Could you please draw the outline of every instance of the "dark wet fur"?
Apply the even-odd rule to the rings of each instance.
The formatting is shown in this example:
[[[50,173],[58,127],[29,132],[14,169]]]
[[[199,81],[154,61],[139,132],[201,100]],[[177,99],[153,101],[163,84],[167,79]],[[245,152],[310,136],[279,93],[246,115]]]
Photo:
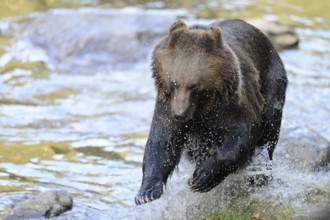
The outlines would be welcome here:
[[[167,179],[179,162],[183,149],[187,148],[191,160],[197,164],[192,177],[189,181],[190,189],[194,192],[206,192],[211,190],[230,174],[243,167],[250,161],[256,147],[266,145],[271,159],[278,140],[280,129],[287,82],[286,73],[282,62],[278,54],[267,38],[256,28],[240,20],[228,20],[214,23],[209,26],[196,25],[189,28],[182,22],[178,22],[172,25],[168,35],[159,41],[154,50],[152,65],[153,74],[157,91],[157,96],[151,128],[145,150],[143,162],[143,177],[140,190],[135,199],[137,205],[152,201],[161,197]],[[188,78],[192,81],[199,77],[204,85],[188,86],[189,81],[183,83],[179,74],[188,72],[184,70],[192,71]],[[183,63],[190,54],[206,54],[196,61],[204,61],[199,65]],[[171,82],[171,78],[176,78],[176,82],[185,86],[186,90],[178,87]],[[240,91],[238,68],[241,72],[243,84]],[[213,76],[211,80],[205,81],[200,74],[204,74],[208,77]],[[180,120],[174,115],[180,113]],[[194,71],[195,65],[200,71]],[[187,54],[180,58],[180,53]],[[233,59],[236,55],[238,62]],[[189,106],[183,108],[183,104]]]

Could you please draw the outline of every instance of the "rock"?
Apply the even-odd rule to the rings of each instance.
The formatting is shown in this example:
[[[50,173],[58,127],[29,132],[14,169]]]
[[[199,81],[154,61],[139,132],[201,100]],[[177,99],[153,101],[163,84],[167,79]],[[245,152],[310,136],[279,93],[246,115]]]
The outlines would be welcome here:
[[[283,127],[282,133],[286,135],[282,135],[278,146],[276,150],[276,159],[283,161],[291,168],[309,172],[310,171],[314,171],[329,170],[330,166],[330,142],[324,137],[315,130],[310,130],[303,126],[298,126],[290,128],[288,125],[287,127]]]
[[[221,219],[221,216],[237,211],[237,219],[243,213],[250,217],[256,212],[260,213],[261,219],[328,219],[330,206],[329,172],[324,172],[325,168],[329,169],[329,158],[330,146],[329,141],[317,133],[308,133],[303,127],[295,126],[286,126],[282,129],[280,141],[275,151],[273,164],[271,164],[264,149],[256,153],[252,164],[236,173],[229,176],[218,186],[209,192],[205,193],[193,193],[185,189],[177,189],[179,183],[187,181],[194,169],[188,164],[179,165],[180,174],[174,174],[167,188],[168,193],[163,196],[167,204],[165,210],[162,214],[162,219]],[[179,181],[175,180],[179,177]]]
[[[158,13],[141,10],[137,8],[133,10],[103,10],[99,9],[79,10],[63,10],[49,11],[45,13],[39,13],[31,15],[30,19],[26,19],[21,22],[11,23],[6,31],[7,36],[13,34],[18,42],[26,42],[44,51],[49,58],[52,64],[61,69],[81,68],[85,69],[89,67],[104,69],[105,67],[109,67],[118,69],[129,68],[140,61],[146,61],[155,40],[166,34],[168,28],[175,19],[174,15],[163,15]]]
[[[312,172],[304,172],[292,170],[288,171],[289,169],[284,161],[278,161],[273,165],[272,176],[272,181],[265,185],[251,184],[250,179],[251,173],[246,170],[242,170],[234,174],[229,176],[218,186],[209,192],[205,193],[193,193],[188,190],[178,190],[171,183],[167,186],[168,194],[164,194],[164,199],[168,200],[165,210],[162,214],[161,219],[222,219],[220,218],[207,218],[212,213],[220,214],[230,210],[238,210],[251,216],[258,211],[262,219],[314,219],[315,216],[323,216],[324,210],[329,210],[330,206],[330,190],[328,186],[329,178]],[[174,176],[172,182],[176,181]]]
[[[277,22],[269,21],[261,19],[248,19],[247,22],[261,30],[270,40],[276,48],[277,50],[281,50],[285,49],[294,48],[298,46],[299,40],[298,36],[294,29],[294,28],[287,26],[281,25]]]
[[[64,191],[46,191],[26,200],[20,202],[15,205],[10,215],[4,217],[3,220],[13,220],[31,218],[39,218],[41,217],[52,218],[61,214],[62,213],[67,211],[71,209],[73,205],[73,200],[71,196],[68,192]]]
[[[329,207],[327,207],[325,206],[323,210],[318,213],[317,214],[314,218],[314,220],[329,220],[330,216],[330,212]]]

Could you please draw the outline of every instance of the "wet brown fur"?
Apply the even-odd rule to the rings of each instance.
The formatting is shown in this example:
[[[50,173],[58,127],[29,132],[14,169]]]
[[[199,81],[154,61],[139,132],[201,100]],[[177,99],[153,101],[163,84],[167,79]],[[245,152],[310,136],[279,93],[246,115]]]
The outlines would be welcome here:
[[[171,101],[170,81],[178,75],[183,74],[187,81],[192,81],[201,83],[204,89],[208,91],[208,100],[204,105],[204,109],[207,113],[214,108],[219,106],[219,104],[224,105],[228,102],[243,106],[250,115],[254,118],[262,111],[264,104],[264,99],[260,92],[259,78],[259,74],[255,68],[251,67],[251,74],[244,76],[240,76],[240,64],[235,54],[222,39],[220,26],[212,26],[207,29],[189,29],[181,20],[172,25],[167,36],[160,40],[154,49],[152,59],[152,70],[159,99],[169,98]]]

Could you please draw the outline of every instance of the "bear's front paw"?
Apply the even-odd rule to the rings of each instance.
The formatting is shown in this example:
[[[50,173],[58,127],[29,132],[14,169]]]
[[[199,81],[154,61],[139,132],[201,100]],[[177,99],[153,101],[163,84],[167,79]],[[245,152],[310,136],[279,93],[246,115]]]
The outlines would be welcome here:
[[[156,183],[156,184],[149,187],[145,189],[141,187],[141,188],[138,194],[135,198],[135,201],[136,205],[141,205],[152,201],[160,198],[163,192],[163,184],[161,183]]]
[[[205,162],[200,166],[195,169],[193,176],[189,181],[188,183],[190,187],[190,190],[194,192],[207,192],[214,188],[214,187],[220,183],[223,178],[220,174],[218,170],[214,168],[218,166],[211,166],[213,165],[209,163],[211,162]]]
[[[188,183],[190,187],[190,190],[194,192],[207,192],[214,188],[217,185],[214,180],[212,171],[206,172],[205,172],[203,168],[197,168],[194,173],[193,177],[191,179],[190,178]]]

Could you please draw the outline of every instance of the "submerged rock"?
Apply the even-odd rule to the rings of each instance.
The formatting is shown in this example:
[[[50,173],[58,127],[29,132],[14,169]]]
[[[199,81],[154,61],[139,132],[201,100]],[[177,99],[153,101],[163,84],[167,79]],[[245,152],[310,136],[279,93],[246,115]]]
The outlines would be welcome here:
[[[246,21],[259,29],[268,37],[278,51],[279,50],[288,49],[297,47],[299,42],[298,34],[296,32],[292,27],[281,25],[277,22],[270,21],[259,19],[249,19]]]
[[[307,134],[302,132],[297,134],[293,137],[282,137],[279,147],[277,155],[281,160],[285,160],[289,167],[294,169],[298,169],[309,172],[310,171],[316,171],[329,170],[330,166],[330,144],[327,140],[322,138],[318,133],[311,133]],[[288,133],[289,133],[289,129],[286,129]],[[295,132],[298,132],[298,127]]]
[[[52,218],[61,214],[62,213],[67,211],[71,209],[73,205],[73,200],[71,196],[68,192],[64,191],[47,191],[37,195],[33,197],[20,202],[15,205],[10,215],[3,218],[5,220],[15,220],[20,219],[37,218],[44,217],[48,218]]]
[[[21,22],[11,23],[5,33],[14,35],[17,41],[25,42],[44,51],[49,58],[52,64],[61,69],[80,68],[89,68],[87,67],[100,68],[108,67],[115,68],[127,68],[143,60],[148,60],[148,54],[155,41],[166,33],[168,28],[175,18],[173,15],[164,15],[157,13],[136,9],[128,10],[103,10],[99,9],[79,10],[64,10],[64,9],[34,14]]]

